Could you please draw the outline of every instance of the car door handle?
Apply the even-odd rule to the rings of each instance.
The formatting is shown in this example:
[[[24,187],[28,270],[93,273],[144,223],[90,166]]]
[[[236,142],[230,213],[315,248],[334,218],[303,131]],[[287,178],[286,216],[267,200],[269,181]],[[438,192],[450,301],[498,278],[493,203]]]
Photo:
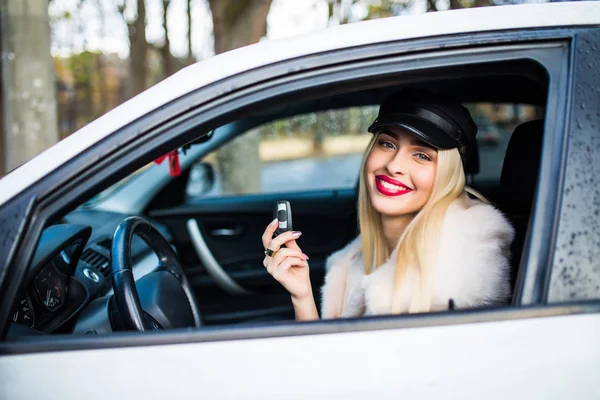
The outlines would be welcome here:
[[[229,237],[238,236],[242,234],[243,230],[241,226],[238,226],[234,228],[225,228],[213,229],[210,234],[214,237]]]
[[[188,219],[187,224],[188,232],[197,255],[208,273],[225,292],[235,295],[247,295],[251,292],[242,287],[229,276],[223,269],[214,257],[200,231],[197,221],[194,219]]]

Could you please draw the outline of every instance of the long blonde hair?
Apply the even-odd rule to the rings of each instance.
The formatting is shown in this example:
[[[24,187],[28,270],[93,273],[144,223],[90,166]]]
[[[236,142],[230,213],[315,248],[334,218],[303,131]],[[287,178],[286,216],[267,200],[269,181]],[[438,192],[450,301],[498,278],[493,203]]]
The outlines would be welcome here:
[[[436,172],[432,192],[426,204],[406,227],[397,243],[398,253],[396,268],[392,309],[394,313],[399,312],[398,291],[409,268],[417,268],[419,285],[413,291],[409,312],[425,312],[431,310],[430,273],[435,262],[442,223],[449,205],[465,191],[485,201],[483,197],[465,185],[465,175],[460,155],[457,149],[438,150]],[[372,207],[367,181],[365,166],[369,154],[379,135],[375,134],[369,144],[363,157],[359,182],[358,210],[365,274],[369,274],[386,262],[389,257],[389,252],[383,232],[382,215]]]

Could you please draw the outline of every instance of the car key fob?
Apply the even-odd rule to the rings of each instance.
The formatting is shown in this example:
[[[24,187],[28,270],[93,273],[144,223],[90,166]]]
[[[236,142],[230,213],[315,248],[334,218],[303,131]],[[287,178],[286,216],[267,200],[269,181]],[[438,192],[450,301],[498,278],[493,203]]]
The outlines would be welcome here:
[[[292,215],[290,203],[287,201],[281,200],[275,202],[274,209],[274,218],[277,218],[278,222],[278,226],[275,232],[274,236],[277,236],[285,232],[293,230],[292,219]]]

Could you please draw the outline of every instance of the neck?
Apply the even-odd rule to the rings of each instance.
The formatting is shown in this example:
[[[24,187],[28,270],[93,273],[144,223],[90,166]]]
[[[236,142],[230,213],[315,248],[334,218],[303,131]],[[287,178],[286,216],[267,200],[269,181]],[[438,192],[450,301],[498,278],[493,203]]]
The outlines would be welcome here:
[[[382,215],[382,221],[383,231],[390,254],[397,244],[402,234],[407,226],[412,220],[415,216],[415,214],[406,214],[408,215],[396,216],[388,216]]]

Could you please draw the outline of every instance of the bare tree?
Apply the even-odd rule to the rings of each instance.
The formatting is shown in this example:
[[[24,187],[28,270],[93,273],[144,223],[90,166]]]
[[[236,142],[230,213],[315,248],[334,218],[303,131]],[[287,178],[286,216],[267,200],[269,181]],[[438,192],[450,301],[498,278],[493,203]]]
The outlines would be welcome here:
[[[168,9],[170,4],[170,0],[162,0],[163,11],[163,15],[162,22],[164,34],[164,42],[160,50],[163,66],[163,71],[166,78],[171,75],[175,72],[174,67],[173,58],[171,54],[170,45],[169,33],[168,26]]]
[[[437,7],[436,2],[435,0],[427,0],[427,11],[429,12],[438,11]]]
[[[187,27],[187,45],[188,43],[186,64],[191,64],[194,62],[194,58],[192,48],[192,17],[191,4],[191,0],[187,0],[187,7],[186,11],[187,21],[188,26]]]
[[[212,14],[215,52],[218,54],[233,49],[258,42],[258,40],[266,34],[266,20],[271,4],[271,0],[250,0],[246,1],[230,0],[209,0],[209,4],[211,9]]]
[[[249,0],[245,1],[233,0],[208,0],[212,14],[215,52],[220,53],[250,44],[255,43],[266,34],[266,20],[272,0]],[[218,164],[223,184],[223,192],[236,194],[249,193],[257,193],[260,189],[260,169],[259,146],[260,136],[258,130],[247,134],[237,139],[221,149],[217,155]]]
[[[0,0],[0,56],[0,69],[3,83],[0,87],[1,109],[1,131],[0,175],[5,173],[25,162],[58,141],[57,111],[55,95],[55,80],[53,63],[50,51],[50,32],[48,8],[48,2],[36,0]]]
[[[147,58],[149,46],[146,37],[146,15],[145,0],[136,0],[136,16],[131,22],[125,17],[126,5],[126,0],[118,7],[119,11],[127,25],[130,44],[130,54],[129,58],[130,72],[130,91],[129,96],[135,95],[146,89],[147,85],[148,75]]]
[[[461,0],[450,0],[450,9],[458,9],[463,8],[463,6]]]
[[[474,0],[473,5],[473,7],[484,7],[494,5],[494,3],[490,0]]]

